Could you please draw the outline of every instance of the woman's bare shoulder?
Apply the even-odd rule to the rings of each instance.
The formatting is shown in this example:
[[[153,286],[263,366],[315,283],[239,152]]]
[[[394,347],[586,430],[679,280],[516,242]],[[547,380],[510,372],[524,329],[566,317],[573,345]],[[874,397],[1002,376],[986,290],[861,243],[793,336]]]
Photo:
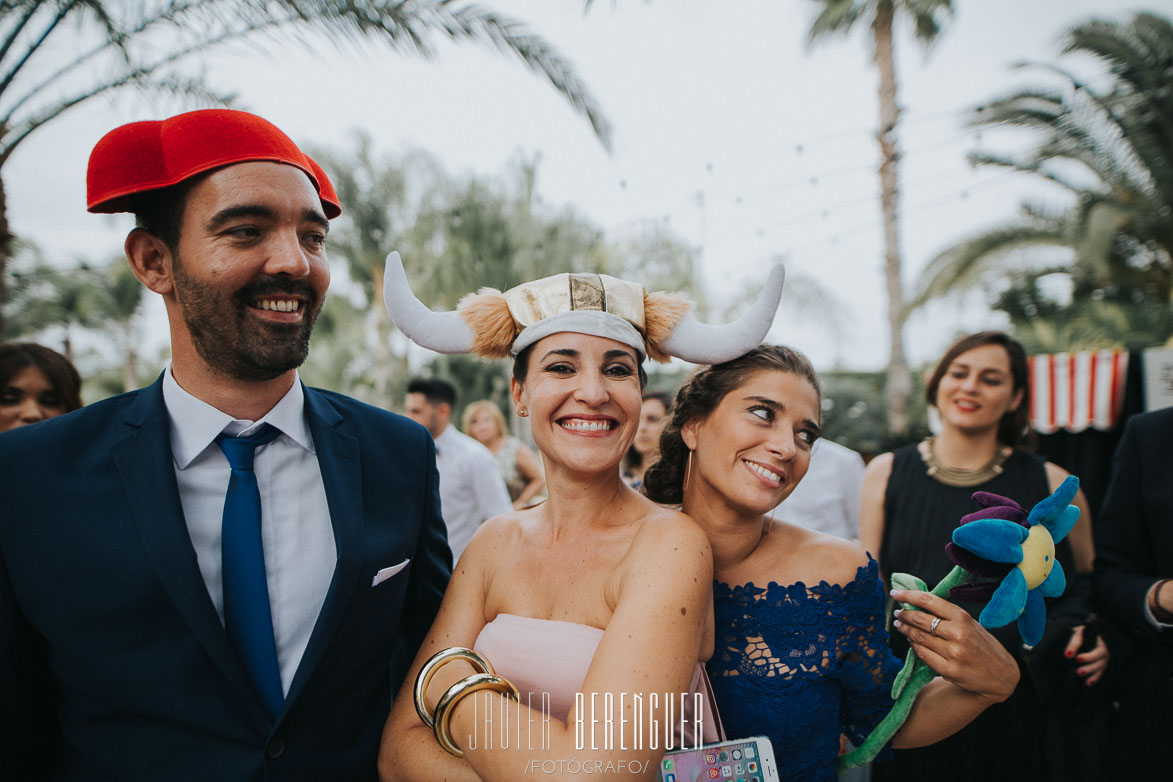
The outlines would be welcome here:
[[[482,523],[475,532],[460,558],[458,567],[471,566],[481,567],[504,560],[507,554],[524,546],[526,536],[533,533],[534,526],[538,523],[532,508],[498,515]]]
[[[680,563],[700,558],[711,564],[712,554],[708,538],[703,529],[689,516],[677,510],[663,507],[649,502],[648,512],[637,522],[639,526],[634,535],[628,557],[636,559],[644,565],[653,560],[664,565],[673,561]]]
[[[894,460],[894,452],[886,452],[876,456],[869,461],[865,468],[865,481],[871,480],[876,481],[886,481],[891,473]]]
[[[1070,474],[1067,470],[1047,460],[1044,465],[1045,472],[1048,480],[1049,487],[1053,492]]]
[[[784,551],[788,566],[787,570],[795,575],[788,580],[793,583],[799,581],[809,584],[822,581],[843,585],[855,580],[859,568],[868,565],[868,557],[857,542],[783,522],[777,522],[772,534],[783,533],[776,549]]]

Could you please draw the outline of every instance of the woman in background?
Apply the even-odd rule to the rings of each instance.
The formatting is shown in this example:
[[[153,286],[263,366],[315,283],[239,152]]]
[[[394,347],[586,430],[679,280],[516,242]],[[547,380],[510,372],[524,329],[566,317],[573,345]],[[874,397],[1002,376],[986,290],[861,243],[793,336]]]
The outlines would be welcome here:
[[[523,509],[536,503],[544,487],[544,477],[541,462],[533,451],[517,438],[507,434],[505,419],[497,405],[487,399],[469,403],[462,416],[462,428],[464,432],[482,443],[494,456],[513,503],[514,509]]]
[[[0,432],[61,415],[81,407],[80,392],[81,379],[73,365],[62,355],[46,347],[32,343],[14,343],[0,346]]]
[[[1027,358],[1021,345],[1002,332],[982,332],[963,337],[947,350],[931,375],[926,389],[927,401],[940,415],[940,435],[875,458],[866,469],[861,510],[861,544],[877,554],[882,571],[912,573],[931,585],[939,582],[953,567],[943,548],[962,516],[978,509],[971,495],[980,490],[1009,497],[1028,510],[1052,492],[1069,473],[1018,447],[1028,433],[1030,398]],[[1081,511],[1079,522],[1055,550],[1068,578],[1067,592],[1048,607],[1047,629],[1042,642],[1033,650],[1025,650],[1014,623],[993,632],[1022,668],[1022,682],[1010,699],[982,715],[959,734],[933,747],[896,753],[892,764],[875,770],[875,778],[908,781],[940,779],[946,767],[952,780],[1084,779],[1071,747],[1046,755],[1048,719],[1062,693],[1064,679],[1091,686],[1101,678],[1109,660],[1103,640],[1082,651],[1084,625],[1090,612],[1090,574],[1094,556],[1089,513],[1081,491],[1074,501]],[[892,649],[899,656],[907,648],[900,633],[892,633]],[[963,603],[975,616],[982,606]]]
[[[639,426],[635,439],[624,458],[622,465],[622,474],[626,483],[633,488],[638,488],[642,485],[646,469],[659,458],[660,438],[667,421],[668,408],[671,402],[671,394],[664,392],[646,392],[642,398]]]

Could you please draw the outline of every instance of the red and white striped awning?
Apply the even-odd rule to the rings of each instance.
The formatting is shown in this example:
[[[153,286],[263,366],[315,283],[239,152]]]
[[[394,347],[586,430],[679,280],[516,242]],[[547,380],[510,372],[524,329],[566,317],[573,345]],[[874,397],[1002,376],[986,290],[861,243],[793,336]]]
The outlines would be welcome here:
[[[1029,358],[1032,397],[1031,412],[1031,426],[1045,435],[1061,429],[1080,433],[1090,427],[1100,430],[1112,430],[1118,423],[1122,407],[1124,387],[1129,355],[1124,348],[1033,356]]]

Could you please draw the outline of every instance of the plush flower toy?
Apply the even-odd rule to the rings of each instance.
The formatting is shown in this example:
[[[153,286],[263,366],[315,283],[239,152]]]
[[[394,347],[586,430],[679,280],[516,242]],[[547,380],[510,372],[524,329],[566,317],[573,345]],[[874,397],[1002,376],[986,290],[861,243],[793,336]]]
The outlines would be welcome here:
[[[989,599],[977,620],[985,628],[1001,627],[1016,620],[1025,646],[1032,647],[1042,638],[1045,622],[1044,597],[1059,597],[1067,585],[1063,568],[1055,557],[1055,545],[1068,534],[1078,519],[1079,509],[1072,504],[1080,482],[1071,475],[1049,496],[1034,506],[1029,514],[1013,500],[987,492],[976,492],[972,497],[982,508],[962,518],[945,550],[955,567],[931,592],[935,595],[967,600]],[[841,771],[871,761],[905,722],[918,692],[937,674],[909,648],[904,666],[893,683],[894,708],[859,747],[839,759]],[[892,588],[925,591],[928,587],[920,578],[898,572],[891,576]],[[920,610],[913,606],[902,604],[906,610]]]

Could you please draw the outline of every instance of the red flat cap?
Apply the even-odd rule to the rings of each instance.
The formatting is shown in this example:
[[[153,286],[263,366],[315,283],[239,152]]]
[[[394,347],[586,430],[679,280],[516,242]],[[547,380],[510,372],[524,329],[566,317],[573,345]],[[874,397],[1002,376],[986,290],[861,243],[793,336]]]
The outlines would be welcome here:
[[[90,155],[87,173],[87,207],[89,212],[106,213],[132,211],[133,196],[178,184],[195,175],[228,165],[250,161],[273,161],[297,167],[309,176],[318,193],[327,219],[337,217],[341,210],[336,194],[324,171],[287,136],[270,122],[247,112],[224,109],[208,109],[185,113],[162,121],[140,121],[118,127],[101,138]]]

